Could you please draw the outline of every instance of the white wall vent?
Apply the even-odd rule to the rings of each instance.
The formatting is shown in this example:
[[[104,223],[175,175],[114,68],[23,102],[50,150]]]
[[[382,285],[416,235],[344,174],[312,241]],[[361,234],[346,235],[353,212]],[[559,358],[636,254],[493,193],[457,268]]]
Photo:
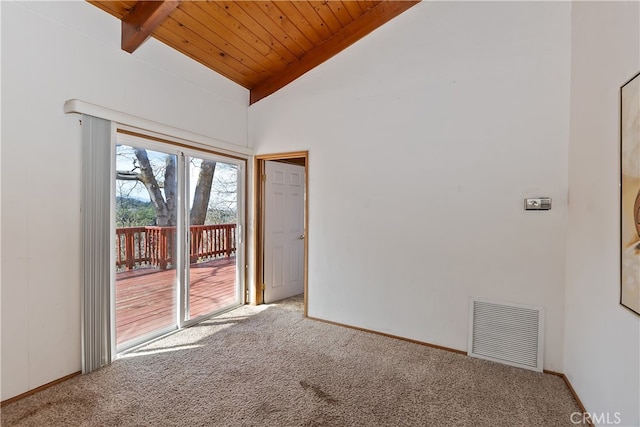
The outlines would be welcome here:
[[[468,355],[505,364],[541,372],[543,368],[544,316],[544,308],[536,306],[489,301],[475,298],[471,298],[469,306],[470,311],[469,320]]]

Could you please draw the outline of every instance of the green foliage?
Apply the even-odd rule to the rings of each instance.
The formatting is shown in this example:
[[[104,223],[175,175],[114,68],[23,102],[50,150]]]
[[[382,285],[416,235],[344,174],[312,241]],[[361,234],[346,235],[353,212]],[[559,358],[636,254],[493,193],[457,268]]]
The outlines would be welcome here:
[[[116,228],[125,227],[148,226],[156,224],[156,215],[155,210],[151,202],[138,200],[138,199],[126,197],[116,197]]]

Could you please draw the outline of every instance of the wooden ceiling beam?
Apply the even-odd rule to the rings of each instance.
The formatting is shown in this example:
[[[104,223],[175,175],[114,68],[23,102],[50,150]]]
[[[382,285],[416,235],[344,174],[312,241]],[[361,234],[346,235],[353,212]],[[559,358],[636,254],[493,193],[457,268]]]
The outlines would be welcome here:
[[[160,26],[179,4],[182,0],[174,0],[170,1],[138,1],[134,6],[130,13],[122,18],[122,33],[121,48],[127,52],[132,53],[152,34],[154,30]]]
[[[250,105],[266,97],[280,89],[357,41],[377,28],[405,11],[419,2],[419,0],[407,1],[399,1],[389,0],[380,3],[370,9],[359,18],[344,27],[322,44],[309,51],[299,59],[277,74],[253,87],[250,92]]]

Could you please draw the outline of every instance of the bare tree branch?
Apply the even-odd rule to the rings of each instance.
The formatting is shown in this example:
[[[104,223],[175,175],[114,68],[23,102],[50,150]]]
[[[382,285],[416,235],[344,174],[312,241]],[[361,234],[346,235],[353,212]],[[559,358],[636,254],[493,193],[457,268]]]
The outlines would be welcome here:
[[[124,171],[116,171],[116,179],[118,180],[131,181],[137,181],[142,182],[141,174],[136,172]]]

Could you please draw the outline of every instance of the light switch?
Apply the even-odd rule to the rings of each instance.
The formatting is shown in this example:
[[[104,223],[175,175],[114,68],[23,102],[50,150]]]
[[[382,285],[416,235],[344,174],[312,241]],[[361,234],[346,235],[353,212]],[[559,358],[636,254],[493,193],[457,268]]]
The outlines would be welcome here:
[[[539,198],[525,198],[524,203],[525,210],[551,210],[551,198],[545,197],[541,197]]]

